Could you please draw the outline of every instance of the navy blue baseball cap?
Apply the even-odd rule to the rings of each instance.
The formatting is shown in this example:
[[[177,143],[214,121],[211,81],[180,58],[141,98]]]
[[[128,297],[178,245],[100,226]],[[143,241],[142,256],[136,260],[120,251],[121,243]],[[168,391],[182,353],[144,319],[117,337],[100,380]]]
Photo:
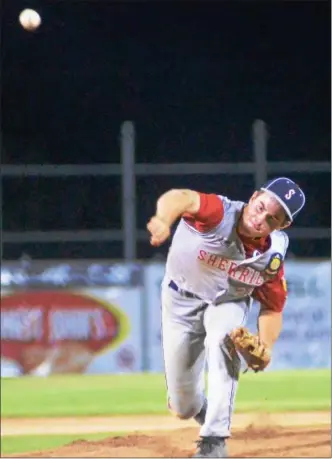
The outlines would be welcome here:
[[[305,203],[305,197],[304,193],[300,187],[296,183],[290,179],[286,177],[278,177],[280,178],[275,178],[269,181],[261,187],[261,189],[271,194],[278,201],[285,211],[290,221],[294,221],[293,220],[303,207]]]

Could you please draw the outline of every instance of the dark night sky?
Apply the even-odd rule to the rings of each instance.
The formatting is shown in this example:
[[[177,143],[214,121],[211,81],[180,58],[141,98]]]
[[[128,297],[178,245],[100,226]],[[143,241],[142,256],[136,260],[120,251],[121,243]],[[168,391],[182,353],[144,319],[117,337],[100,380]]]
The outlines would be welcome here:
[[[2,14],[2,163],[73,163],[120,162],[118,140],[120,123],[126,119],[134,120],[137,131],[137,162],[157,162],[250,161],[252,157],[250,130],[254,118],[261,118],[268,124],[270,135],[268,154],[269,160],[330,160],[330,2],[161,2],[33,1],[4,0]],[[49,229],[121,228],[120,178],[93,178],[67,179],[3,179],[4,229],[8,231]],[[253,188],[253,178],[249,175],[235,178],[224,176],[147,177],[138,179],[138,224],[142,229],[153,211],[156,197],[170,187],[190,187],[202,191],[222,193],[236,199],[247,199]],[[118,243],[25,244],[4,246],[4,257],[18,257],[24,250],[34,257],[121,257],[122,245]],[[296,174],[292,176],[305,188],[308,205],[296,224],[302,226],[330,226],[330,173],[316,175]],[[330,240],[320,241],[292,241],[291,249],[295,254],[305,256],[330,256]],[[18,24],[17,17],[23,7],[37,8],[44,22],[36,33],[25,32]],[[138,257],[149,257],[153,252],[146,243],[139,243]]]

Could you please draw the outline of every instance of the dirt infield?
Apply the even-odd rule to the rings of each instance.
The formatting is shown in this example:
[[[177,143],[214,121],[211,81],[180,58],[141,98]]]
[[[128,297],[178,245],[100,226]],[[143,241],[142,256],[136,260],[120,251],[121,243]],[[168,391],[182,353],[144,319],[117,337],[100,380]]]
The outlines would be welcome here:
[[[2,420],[2,435],[8,435],[34,433],[44,434],[65,432],[69,433],[80,432],[84,439],[84,433],[91,432],[114,431],[132,431],[127,435],[107,438],[103,440],[93,441],[79,440],[56,449],[9,456],[13,457],[132,457],[191,457],[194,451],[198,433],[198,427],[192,422],[182,422],[171,417],[151,416],[147,417],[129,416],[128,417],[106,418],[47,419],[41,420],[34,419],[26,420],[19,420],[7,419]],[[232,457],[331,457],[331,442],[330,413],[304,413],[298,414],[285,413],[276,415],[235,415],[233,425],[233,435],[229,442],[229,452]]]

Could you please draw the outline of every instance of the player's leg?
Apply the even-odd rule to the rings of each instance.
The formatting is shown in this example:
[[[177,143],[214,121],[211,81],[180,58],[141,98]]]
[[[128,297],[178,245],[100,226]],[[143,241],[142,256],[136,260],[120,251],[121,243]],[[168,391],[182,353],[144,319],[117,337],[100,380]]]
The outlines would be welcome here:
[[[194,300],[189,300],[166,290],[162,296],[162,342],[164,357],[166,382],[167,386],[168,404],[171,411],[182,419],[188,419],[195,416],[200,412],[197,421],[201,423],[203,422],[201,411],[205,404],[204,385],[204,340],[205,336],[202,313],[195,315],[195,306],[197,307],[199,303]],[[185,311],[192,311],[187,318],[185,315],[180,313]]]
[[[225,336],[234,328],[245,324],[248,313],[248,305],[244,302],[230,302],[216,307],[211,305],[206,309],[204,317],[204,322],[206,333],[205,347],[208,370],[208,404],[205,422],[200,431],[200,435],[204,437],[212,436],[215,437],[230,437],[231,422],[241,366],[240,360],[238,356],[235,352],[229,352],[224,342]]]

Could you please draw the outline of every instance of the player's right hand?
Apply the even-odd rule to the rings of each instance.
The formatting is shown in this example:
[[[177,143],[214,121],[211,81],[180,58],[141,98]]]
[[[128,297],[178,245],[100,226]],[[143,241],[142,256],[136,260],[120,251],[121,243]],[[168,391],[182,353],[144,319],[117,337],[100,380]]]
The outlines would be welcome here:
[[[151,235],[150,240],[151,245],[156,247],[159,246],[168,239],[171,233],[170,226],[158,217],[157,216],[153,216],[149,221],[147,225],[147,228]]]

